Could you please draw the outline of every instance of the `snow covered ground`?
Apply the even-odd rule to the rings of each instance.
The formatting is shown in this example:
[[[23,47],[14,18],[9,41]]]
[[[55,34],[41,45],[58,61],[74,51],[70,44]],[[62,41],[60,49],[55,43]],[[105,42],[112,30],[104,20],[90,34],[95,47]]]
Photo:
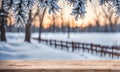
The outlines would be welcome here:
[[[59,40],[72,41],[73,41],[85,43],[90,43],[104,45],[110,46],[117,45],[117,46],[120,45],[120,33],[70,33],[70,37],[68,40],[67,36],[67,33],[42,33],[42,38],[49,39],[53,39],[57,40],[55,39]],[[34,33],[33,36],[34,37],[38,37],[38,33]]]
[[[95,56],[85,53],[80,52],[78,53],[64,51],[57,49],[54,48],[43,44],[41,44],[34,40],[32,40],[32,43],[30,43],[24,42],[24,34],[22,33],[7,33],[7,43],[1,42],[0,43],[0,60],[103,60],[106,58],[102,58]],[[34,38],[34,36],[37,36],[37,34],[32,34]],[[49,36],[53,36],[52,34]],[[63,36],[58,36],[61,37]],[[47,35],[49,35],[48,33]],[[46,35],[45,37],[47,37]]]

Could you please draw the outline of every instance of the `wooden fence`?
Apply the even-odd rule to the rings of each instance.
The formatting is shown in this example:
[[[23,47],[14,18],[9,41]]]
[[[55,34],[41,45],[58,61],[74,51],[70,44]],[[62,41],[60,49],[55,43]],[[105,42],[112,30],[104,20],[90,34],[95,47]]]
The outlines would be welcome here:
[[[62,50],[72,51],[73,52],[77,51],[81,51],[90,53],[94,55],[98,55],[102,57],[106,57],[106,56],[112,59],[116,59],[114,58],[119,59],[120,57],[120,47],[114,46],[105,46],[94,44],[81,43],[77,42],[73,42],[63,41],[58,40],[44,39],[39,40],[43,43],[47,44],[48,45],[53,46],[57,49],[58,48]]]

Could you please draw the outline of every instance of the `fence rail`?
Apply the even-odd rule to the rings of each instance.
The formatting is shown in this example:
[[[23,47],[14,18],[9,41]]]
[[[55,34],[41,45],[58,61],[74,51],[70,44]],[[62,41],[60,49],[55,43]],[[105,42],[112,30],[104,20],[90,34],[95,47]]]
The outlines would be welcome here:
[[[46,39],[43,39],[39,40],[43,43],[44,43],[48,45],[53,46],[56,48],[58,48],[62,50],[73,51],[71,52],[80,51],[86,52],[96,55],[98,55],[102,57],[106,57],[106,56],[113,59],[115,58],[119,59],[120,57],[120,47],[116,46],[105,46],[94,44],[90,43],[92,44],[82,43],[76,42],[62,41],[58,40]],[[33,39],[37,39],[37,40],[39,39],[35,38]]]

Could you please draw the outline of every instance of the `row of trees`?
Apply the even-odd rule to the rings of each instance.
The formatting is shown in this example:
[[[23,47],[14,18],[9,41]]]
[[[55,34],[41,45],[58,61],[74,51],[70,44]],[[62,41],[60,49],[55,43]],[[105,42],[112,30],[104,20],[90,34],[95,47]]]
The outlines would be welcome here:
[[[52,33],[61,32],[65,33],[68,32],[120,32],[120,24],[115,24],[112,28],[111,25],[105,24],[107,25],[102,26],[98,24],[94,25],[93,24],[89,24],[88,26],[81,28],[83,27],[76,27],[78,26],[74,27],[66,26],[61,27],[55,26],[51,26],[48,28],[41,27],[41,31],[42,33],[47,32],[54,32]],[[21,32],[25,32],[25,29],[21,28],[16,28],[13,26],[7,26],[7,27],[6,31],[9,32],[19,32],[17,33]],[[39,32],[39,28],[34,26],[31,26],[31,31],[32,33]],[[12,31],[11,29],[12,27]]]

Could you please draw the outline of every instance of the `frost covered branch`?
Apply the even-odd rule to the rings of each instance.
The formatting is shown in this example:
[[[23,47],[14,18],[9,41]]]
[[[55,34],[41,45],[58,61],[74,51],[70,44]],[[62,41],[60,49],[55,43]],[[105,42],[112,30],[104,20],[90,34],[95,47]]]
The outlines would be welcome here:
[[[98,0],[100,1],[100,5],[107,4],[108,4],[114,8],[116,13],[120,15],[120,0]]]
[[[75,16],[76,20],[78,20],[78,18],[84,18],[86,11],[86,5],[85,7],[86,1],[84,0],[76,0],[75,4],[74,2],[74,7],[71,14]]]
[[[51,15],[51,12],[54,13],[58,12],[60,8],[60,6],[58,4],[58,0],[40,0],[38,1],[39,3],[39,8],[45,8],[45,7],[49,8],[49,12]]]

